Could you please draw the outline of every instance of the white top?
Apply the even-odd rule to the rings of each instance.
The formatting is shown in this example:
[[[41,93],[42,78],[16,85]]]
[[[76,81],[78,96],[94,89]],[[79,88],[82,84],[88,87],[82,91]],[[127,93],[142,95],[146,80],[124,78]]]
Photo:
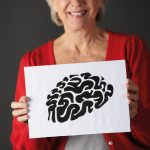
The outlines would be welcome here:
[[[65,147],[65,150],[109,150],[109,148],[103,136],[101,135],[103,134],[92,134],[90,135],[83,135],[73,136],[69,136]]]

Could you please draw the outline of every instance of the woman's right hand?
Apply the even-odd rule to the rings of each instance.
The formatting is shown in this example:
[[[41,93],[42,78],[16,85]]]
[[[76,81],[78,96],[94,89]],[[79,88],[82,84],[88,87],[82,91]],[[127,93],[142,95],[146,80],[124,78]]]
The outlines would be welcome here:
[[[28,114],[27,101],[27,97],[26,96],[22,96],[19,100],[17,103],[17,101],[13,101],[11,104],[11,108],[14,109],[12,111],[12,115],[17,118],[18,121],[21,122],[27,122],[28,118]]]

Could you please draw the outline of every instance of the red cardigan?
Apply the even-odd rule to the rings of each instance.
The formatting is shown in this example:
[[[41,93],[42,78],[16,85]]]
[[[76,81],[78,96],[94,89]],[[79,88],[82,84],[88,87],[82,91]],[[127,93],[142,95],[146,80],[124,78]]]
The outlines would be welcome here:
[[[116,60],[125,59],[126,61],[127,76],[133,80],[139,86],[140,90],[139,110],[138,114],[135,118],[131,120],[131,133],[118,133],[104,134],[105,139],[109,146],[110,150],[143,150],[150,149],[150,98],[149,94],[150,84],[150,54],[147,47],[144,43],[140,38],[136,36],[132,36],[121,34],[114,33],[109,31],[109,38],[107,50],[106,60]],[[12,144],[14,150],[64,150],[67,139],[67,137],[57,137],[45,138],[29,139],[28,129],[28,125],[25,123],[19,123],[14,117],[13,119],[12,132],[10,137]],[[21,60],[20,65],[16,89],[15,100],[18,101],[21,96],[26,95],[25,89],[24,74],[24,66],[44,65],[48,65],[55,64],[55,60],[53,52],[53,40],[35,49],[31,52],[27,52]]]

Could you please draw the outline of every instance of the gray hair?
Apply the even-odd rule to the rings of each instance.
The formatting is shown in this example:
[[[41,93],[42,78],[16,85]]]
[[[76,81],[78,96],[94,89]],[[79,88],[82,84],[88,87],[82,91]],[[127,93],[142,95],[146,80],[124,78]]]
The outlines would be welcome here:
[[[53,8],[50,2],[52,0],[46,0],[46,3],[47,1],[49,8],[50,6],[50,12],[52,21],[58,26],[63,26],[63,24],[59,16],[58,15],[58,14]],[[97,22],[101,20],[103,16],[104,16],[106,3],[108,0],[103,0],[103,5],[102,6],[98,11],[96,16],[96,20]]]

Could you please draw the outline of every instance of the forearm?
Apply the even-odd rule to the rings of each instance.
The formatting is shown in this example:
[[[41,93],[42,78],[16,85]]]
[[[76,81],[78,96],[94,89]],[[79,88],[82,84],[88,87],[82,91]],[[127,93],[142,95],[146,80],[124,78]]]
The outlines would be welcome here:
[[[131,121],[131,131],[133,132],[131,132],[134,139],[141,144],[149,148],[150,148],[150,127],[149,129],[150,123],[149,115],[150,113],[150,109],[143,109],[143,106],[140,106],[138,115],[133,119]]]
[[[47,138],[43,138],[29,139],[28,125],[25,123],[17,123],[21,125],[18,125],[14,124],[13,129],[11,135],[11,140],[12,146],[14,150],[42,150],[49,149],[51,145],[50,144]]]

